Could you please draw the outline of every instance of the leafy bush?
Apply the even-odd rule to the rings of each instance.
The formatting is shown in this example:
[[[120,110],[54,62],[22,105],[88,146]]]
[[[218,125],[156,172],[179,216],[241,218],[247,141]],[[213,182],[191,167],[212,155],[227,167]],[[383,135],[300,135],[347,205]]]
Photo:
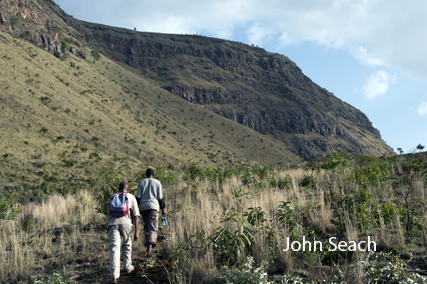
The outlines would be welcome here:
[[[229,227],[217,227],[213,235],[208,238],[208,243],[210,247],[217,251],[223,252],[231,258],[236,258],[234,257],[239,256],[245,251],[249,251],[252,245],[253,239],[253,227],[245,222],[240,223],[237,218],[240,214],[235,213],[227,217],[228,216],[224,216],[220,223],[229,223]]]
[[[97,61],[101,59],[101,56],[98,50],[95,49],[91,51],[91,56],[95,59],[93,60]]]
[[[112,195],[118,192],[118,187],[120,183],[125,180],[123,177],[123,173],[120,168],[116,168],[112,165],[105,167],[101,168],[98,174],[100,183],[101,181],[100,187],[93,192],[95,196],[96,204],[97,204],[96,209],[99,213],[108,214],[108,210],[109,202],[108,202]],[[129,185],[129,192],[134,195],[136,195],[136,190],[137,180],[133,179],[128,181]]]
[[[299,184],[304,187],[313,186],[317,183],[316,182],[315,178],[311,175],[306,175],[300,182]]]
[[[61,44],[61,50],[64,51],[67,47],[68,46],[66,42],[64,41],[62,41]]]
[[[268,280],[267,274],[262,266],[257,268],[253,268],[254,262],[253,257],[248,257],[246,261],[243,266],[239,268],[235,268],[231,269],[227,267],[222,267],[220,272],[220,276],[216,279],[217,283],[232,284],[273,284],[274,282]]]
[[[380,222],[380,218],[382,218],[384,223],[386,224],[391,222],[396,216],[400,217],[401,221],[405,219],[407,210],[406,210],[402,204],[399,208],[396,204],[395,204],[391,202],[387,203],[379,203],[375,205],[373,211],[372,210],[373,216],[377,224],[381,223]]]
[[[95,158],[95,159],[99,161],[103,159],[102,158],[97,152],[93,152],[89,154],[89,159]]]
[[[356,226],[360,229],[364,228],[367,229],[371,228],[375,224],[373,219],[368,208],[368,203],[373,196],[365,191],[361,191],[353,196],[333,194],[332,198],[333,206],[339,215],[338,227],[342,234],[345,230],[345,222],[346,216],[353,218]]]
[[[70,168],[74,166],[77,162],[73,160],[71,160],[63,159],[62,162],[64,163],[63,166],[66,167]]]
[[[278,180],[277,185],[280,189],[283,189],[287,186],[291,184],[292,184],[292,178],[288,175],[287,174],[283,180]]]
[[[282,227],[286,227],[287,228],[290,235],[291,240],[294,240],[296,238],[297,234],[300,230],[301,224],[298,220],[294,211],[290,206],[291,202],[287,201],[289,202],[282,201],[281,205],[279,205],[279,209],[277,214],[276,216],[277,220],[279,223],[278,225]]]
[[[385,161],[381,161],[375,160],[374,162],[368,165],[356,168],[353,173],[353,179],[359,184],[365,188],[369,185],[376,187],[383,188],[387,179],[387,164]]]
[[[241,174],[241,180],[243,184],[244,185],[250,185],[254,183],[254,177],[253,173],[249,171],[250,172],[248,172]]]
[[[7,201],[5,202],[0,202],[0,220],[15,220],[17,216],[19,213],[19,209],[14,207],[8,202]]]
[[[155,178],[159,180],[161,182],[162,186],[166,186],[174,184],[176,181],[176,177],[174,172],[172,172],[172,170],[167,167],[162,166],[158,166],[155,170]]]
[[[247,221],[250,225],[255,226],[259,226],[263,224],[263,223],[267,221],[264,217],[265,213],[262,209],[261,207],[251,207],[247,209],[251,210],[244,213],[244,215],[247,219]]]
[[[60,58],[61,57],[61,53],[57,51],[56,50],[53,54],[55,57]]]
[[[405,265],[403,261],[396,256],[390,253],[380,252],[370,252],[366,261],[360,261],[357,263],[349,266],[349,270],[347,274],[339,270],[339,275],[336,276],[336,280],[341,282],[354,277],[354,273],[361,268],[364,270],[363,279],[361,283],[392,284],[426,283],[427,283],[427,277],[419,275],[415,273],[406,273],[404,267]]]
[[[58,33],[59,36],[62,36],[63,32],[61,28],[59,26],[55,26],[52,28],[54,32]]]
[[[48,129],[46,127],[42,127],[39,132],[44,133],[48,132]]]
[[[345,167],[350,165],[350,156],[348,153],[344,152],[339,152],[341,153],[335,153],[329,156],[323,158],[319,160],[313,160],[309,162],[308,166],[311,170],[315,170],[324,169],[329,170],[334,169],[340,166]]]

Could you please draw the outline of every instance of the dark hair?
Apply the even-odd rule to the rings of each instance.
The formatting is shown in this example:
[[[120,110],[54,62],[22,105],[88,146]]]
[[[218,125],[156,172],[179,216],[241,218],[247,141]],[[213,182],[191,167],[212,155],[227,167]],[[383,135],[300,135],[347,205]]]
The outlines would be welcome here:
[[[154,170],[150,168],[149,167],[146,171],[146,177],[154,176]]]
[[[124,181],[123,181],[119,184],[119,188],[118,188],[120,192],[124,192],[125,187],[126,188],[129,188],[129,186],[128,182]]]

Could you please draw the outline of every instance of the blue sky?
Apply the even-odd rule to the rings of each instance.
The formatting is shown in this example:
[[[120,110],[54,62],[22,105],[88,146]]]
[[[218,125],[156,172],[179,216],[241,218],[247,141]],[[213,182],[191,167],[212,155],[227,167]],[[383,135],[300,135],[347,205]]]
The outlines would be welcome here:
[[[423,0],[402,1],[398,0],[209,0],[202,1],[190,0],[90,0],[54,0],[64,11],[78,19],[114,26],[151,32],[200,34],[254,44],[264,48],[268,51],[282,54],[288,57],[298,65],[306,75],[319,85],[334,93],[339,98],[364,112],[381,133],[383,139],[395,150],[400,146],[405,153],[413,151],[418,144],[427,145],[427,131],[425,125],[427,121],[427,19],[425,15],[427,9],[427,1]]]

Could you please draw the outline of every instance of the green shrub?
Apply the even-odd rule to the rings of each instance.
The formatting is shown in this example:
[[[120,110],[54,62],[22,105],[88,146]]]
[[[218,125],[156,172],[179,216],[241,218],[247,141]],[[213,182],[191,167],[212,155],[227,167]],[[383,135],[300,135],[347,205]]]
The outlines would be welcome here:
[[[14,207],[8,202],[7,201],[5,202],[0,202],[0,220],[15,220],[17,216],[19,213],[19,209]]]
[[[101,56],[98,50],[94,49],[91,51],[91,56],[93,57],[95,61],[97,61],[101,59]]]
[[[169,168],[165,166],[157,166],[155,170],[155,177],[160,181],[163,186],[171,185],[175,183],[176,181],[176,174]]]
[[[57,32],[59,36],[62,36],[63,32],[61,28],[59,26],[55,26],[52,28],[54,32]]]
[[[279,189],[283,189],[287,186],[291,184],[292,184],[292,178],[288,175],[287,174],[283,180],[278,180],[277,183],[277,187],[281,188]]]
[[[276,222],[278,222],[278,226],[281,227],[285,227],[287,228],[290,235],[291,240],[294,240],[298,234],[299,230],[300,232],[301,225],[296,216],[295,212],[290,205],[292,204],[289,200],[288,202],[282,201],[277,214],[276,215]]]
[[[242,267],[236,268],[222,267],[220,272],[220,276],[216,279],[216,283],[232,284],[273,284],[274,282],[268,280],[267,274],[262,266],[257,268],[252,267],[255,263],[252,257],[248,257],[246,261]]]
[[[63,159],[62,162],[64,163],[63,166],[66,167],[70,168],[74,166],[77,162],[73,160],[69,160]]]
[[[100,213],[107,215],[108,213],[109,200],[113,194],[117,193],[120,182],[125,181],[123,173],[120,168],[117,168],[112,165],[105,167],[101,168],[97,174],[99,177],[100,187],[93,191],[95,196],[96,204],[96,210]],[[128,181],[130,190],[129,191],[131,194],[136,195],[136,190],[137,180],[133,179]]]
[[[55,57],[60,58],[61,57],[61,53],[57,51],[56,50],[53,54]]]
[[[304,187],[308,187],[309,186],[313,187],[316,183],[316,182],[315,178],[311,175],[305,175],[302,180],[301,180],[299,184]]]
[[[48,131],[49,130],[45,127],[42,127],[39,132],[43,133],[47,133]]]
[[[248,172],[241,174],[241,180],[243,185],[250,185],[254,183],[254,175],[253,173],[249,171],[250,172]]]
[[[407,273],[405,270],[405,263],[396,256],[390,253],[380,252],[370,252],[367,260],[350,265],[347,273],[340,271],[338,275],[335,278],[338,283],[342,283],[347,279],[353,279],[355,273],[361,269],[363,269],[363,278],[361,283],[391,284],[427,283],[427,277],[419,275],[415,273]]]
[[[95,159],[99,161],[103,159],[102,158],[98,153],[94,152],[93,152],[89,154],[89,159],[95,158]]]
[[[361,166],[356,168],[353,172],[352,178],[359,184],[365,188],[369,185],[376,187],[383,188],[387,180],[387,161],[382,161],[377,160],[367,165]]]
[[[64,41],[62,41],[61,44],[61,50],[64,51],[67,47],[68,46],[66,42]]]
[[[13,28],[19,23],[19,16],[15,15],[11,15],[10,18],[10,23]]]

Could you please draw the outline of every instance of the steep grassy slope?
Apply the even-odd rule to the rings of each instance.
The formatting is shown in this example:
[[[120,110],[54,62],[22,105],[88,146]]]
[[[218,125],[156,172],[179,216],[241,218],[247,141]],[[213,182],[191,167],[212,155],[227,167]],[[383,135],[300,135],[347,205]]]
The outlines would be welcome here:
[[[2,187],[9,194],[17,196],[31,188],[45,193],[54,189],[62,191],[73,187],[90,183],[90,177],[99,166],[112,162],[128,164],[132,173],[149,165],[154,166],[194,161],[204,165],[224,165],[243,162],[279,163],[288,164],[301,160],[273,140],[230,120],[221,117],[202,106],[192,105],[181,99],[170,95],[164,90],[128,71],[104,57],[98,62],[90,58],[86,60],[72,56],[71,61],[62,61],[27,42],[15,39],[5,33],[0,33],[0,94],[2,113],[0,124],[3,138],[0,143]]]
[[[382,140],[379,132],[362,112],[337,98],[331,93],[317,85],[304,75],[295,63],[285,56],[268,52],[263,49],[246,45],[241,43],[199,36],[144,33],[73,20],[70,24],[79,31],[90,44],[100,49],[111,58],[133,67],[143,76],[149,78],[173,94],[196,104],[203,105],[221,115],[265,135],[270,135],[286,144],[291,151],[307,160],[324,155],[327,151],[340,151],[357,152],[372,155],[392,154],[392,149]]]
[[[168,91],[170,96],[175,95],[193,103],[202,105],[220,115],[279,141],[290,151],[306,160],[321,156],[334,151],[345,151],[379,156],[393,153],[392,149],[382,140],[379,132],[362,112],[340,100],[331,93],[317,85],[304,75],[295,63],[285,56],[268,52],[260,48],[226,40],[193,35],[176,35],[140,32],[80,21],[65,13],[53,1],[47,0],[30,1],[26,0],[2,0],[0,4],[0,29],[33,43],[37,46],[65,60],[69,59],[71,54],[85,58],[88,53],[85,47],[97,48],[114,61],[123,63],[126,68]]]

